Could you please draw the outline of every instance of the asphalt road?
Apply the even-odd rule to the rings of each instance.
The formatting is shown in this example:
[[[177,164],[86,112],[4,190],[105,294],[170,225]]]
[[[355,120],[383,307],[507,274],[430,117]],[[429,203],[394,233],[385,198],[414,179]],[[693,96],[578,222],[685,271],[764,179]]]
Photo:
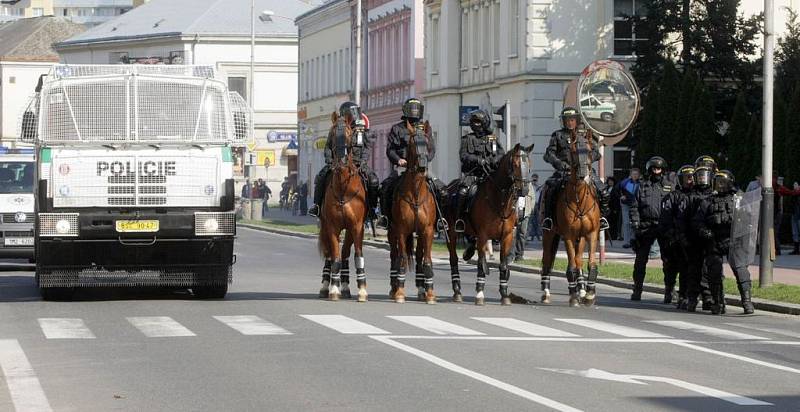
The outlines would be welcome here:
[[[461,305],[449,301],[449,270],[443,261],[436,265],[439,303],[433,306],[411,300],[401,305],[388,300],[387,252],[368,248],[365,256],[371,296],[368,303],[322,301],[316,297],[322,265],[314,241],[240,229],[233,284],[226,300],[198,301],[185,292],[104,290],[80,293],[75,302],[42,302],[34,285],[32,272],[9,266],[0,275],[0,410],[106,411],[111,410],[157,411],[322,410],[548,410],[635,411],[678,410],[735,411],[739,410],[800,411],[800,319],[763,313],[742,318],[740,308],[730,308],[728,316],[680,313],[659,303],[659,296],[646,294],[644,302],[633,304],[627,300],[630,291],[600,286],[598,307],[567,308],[566,283],[554,281],[555,304],[499,306],[496,271],[489,277],[489,305],[476,308],[470,298],[475,271],[465,265],[461,271],[468,297]],[[538,297],[538,277],[512,273],[512,292],[533,299]]]

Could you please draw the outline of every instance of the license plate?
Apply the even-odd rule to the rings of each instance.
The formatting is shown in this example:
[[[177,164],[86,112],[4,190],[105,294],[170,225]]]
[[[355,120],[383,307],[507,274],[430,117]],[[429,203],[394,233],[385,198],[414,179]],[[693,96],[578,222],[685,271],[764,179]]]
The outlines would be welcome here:
[[[159,220],[121,220],[116,222],[116,231],[125,233],[138,232],[140,233],[145,232],[157,232],[159,229]]]
[[[4,239],[4,246],[34,246],[34,237],[10,237]]]

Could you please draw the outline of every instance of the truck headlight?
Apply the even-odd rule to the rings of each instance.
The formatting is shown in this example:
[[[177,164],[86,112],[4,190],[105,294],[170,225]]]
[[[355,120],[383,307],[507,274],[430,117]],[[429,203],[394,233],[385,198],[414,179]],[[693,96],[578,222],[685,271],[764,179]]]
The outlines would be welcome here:
[[[235,212],[195,212],[195,235],[200,236],[213,236],[236,235]]]
[[[24,212],[17,212],[14,217],[15,222],[19,223],[23,223],[26,222],[27,218],[27,214]]]
[[[219,222],[214,218],[209,218],[204,222],[203,226],[206,232],[211,233],[215,233],[218,231],[219,227]]]
[[[61,234],[67,234],[69,233],[71,229],[71,225],[69,221],[65,219],[60,219],[62,220],[58,220],[55,226],[56,233]]]

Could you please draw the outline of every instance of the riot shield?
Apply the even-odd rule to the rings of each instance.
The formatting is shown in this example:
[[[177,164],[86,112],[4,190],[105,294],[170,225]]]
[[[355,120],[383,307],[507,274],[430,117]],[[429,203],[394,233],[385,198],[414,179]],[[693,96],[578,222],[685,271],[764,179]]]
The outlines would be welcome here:
[[[728,259],[732,267],[740,267],[749,265],[754,262],[755,257],[757,242],[760,207],[762,196],[760,190],[755,190],[737,194],[734,197],[734,207],[733,220],[731,230],[731,238]]]

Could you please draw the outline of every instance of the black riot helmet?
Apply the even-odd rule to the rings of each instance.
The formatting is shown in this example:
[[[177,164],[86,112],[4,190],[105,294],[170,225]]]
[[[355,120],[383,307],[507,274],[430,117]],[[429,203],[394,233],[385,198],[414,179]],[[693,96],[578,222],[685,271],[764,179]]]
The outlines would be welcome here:
[[[580,115],[578,111],[573,107],[564,107],[560,115],[563,127],[566,128],[566,120],[570,118],[575,118],[580,124]]]
[[[735,181],[734,175],[728,170],[722,170],[714,174],[713,190],[718,193],[728,193],[734,191],[734,187]]]
[[[415,98],[410,98],[405,101],[402,107],[403,118],[410,121],[419,121],[423,118],[424,112],[424,106],[421,101]]]
[[[339,109],[339,115],[346,119],[348,123],[352,125],[358,120],[362,119],[362,112],[360,107],[355,103],[349,101],[342,104]]]
[[[705,166],[709,167],[712,172],[716,172],[718,169],[716,162],[712,156],[706,155],[702,155],[696,159],[694,165],[696,169],[701,166]]]
[[[491,115],[485,111],[481,110],[475,110],[469,113],[469,124],[471,129],[475,134],[479,136],[483,136],[491,133]]]
[[[681,189],[685,191],[688,191],[692,189],[694,185],[694,176],[695,170],[694,166],[690,165],[685,165],[678,169],[677,173],[678,177],[678,183]]]
[[[700,166],[695,168],[695,174],[694,178],[695,186],[702,189],[705,189],[711,186],[714,173],[709,166]]]
[[[662,169],[662,175],[667,166],[666,161],[662,157],[658,156],[653,156],[647,161],[645,169],[649,175],[653,175],[652,168],[658,168]]]

